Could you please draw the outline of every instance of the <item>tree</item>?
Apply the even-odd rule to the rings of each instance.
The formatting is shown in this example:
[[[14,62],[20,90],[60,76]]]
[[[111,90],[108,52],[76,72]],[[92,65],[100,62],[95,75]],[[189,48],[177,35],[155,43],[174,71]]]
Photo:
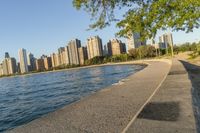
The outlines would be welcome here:
[[[129,56],[133,58],[134,59],[138,58],[139,53],[138,50],[139,49],[130,49],[129,52]]]
[[[188,32],[192,32],[194,28],[199,28],[200,24],[200,0],[73,0],[73,5],[78,9],[82,8],[86,11],[91,14],[91,17],[96,21],[90,25],[90,28],[95,29],[101,29],[109,25],[113,22],[117,22],[117,25],[120,29],[117,35],[119,36],[123,36],[127,37],[129,33],[139,32],[141,35],[141,39],[146,39],[151,38],[155,36],[158,30],[163,29],[170,28],[175,31],[179,31],[180,30]],[[115,13],[116,9],[128,9],[124,13],[124,17],[120,20],[116,19],[116,15]]]
[[[151,46],[147,46],[147,56],[150,57],[155,57],[156,55],[156,51],[155,47]]]

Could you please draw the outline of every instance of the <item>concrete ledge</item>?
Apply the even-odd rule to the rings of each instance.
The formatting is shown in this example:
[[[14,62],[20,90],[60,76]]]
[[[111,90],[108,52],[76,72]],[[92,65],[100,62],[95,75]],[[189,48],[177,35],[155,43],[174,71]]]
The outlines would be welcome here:
[[[150,64],[146,68],[127,78],[123,80],[123,84],[114,85],[106,88],[73,104],[64,107],[56,111],[46,115],[27,124],[10,131],[10,133],[64,133],[68,132],[72,133],[83,132],[92,132],[111,133],[122,132],[131,120],[138,112],[144,104],[148,101],[149,97],[153,94],[162,81],[164,80],[170,69],[171,65],[169,60],[150,60],[146,61],[133,62],[136,63]]]

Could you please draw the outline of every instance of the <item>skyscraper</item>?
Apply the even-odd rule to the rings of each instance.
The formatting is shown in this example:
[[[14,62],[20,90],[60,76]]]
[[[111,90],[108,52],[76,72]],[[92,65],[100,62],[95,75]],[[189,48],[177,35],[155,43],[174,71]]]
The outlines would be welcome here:
[[[35,61],[36,60],[33,54],[32,53],[28,53],[27,56],[28,70],[28,71],[32,71],[36,70]]]
[[[21,73],[27,73],[28,71],[28,64],[26,50],[25,49],[21,49],[20,48],[19,53],[20,67]]]
[[[87,39],[87,45],[88,59],[91,59],[97,56],[103,56],[102,39],[101,41],[101,38],[98,36],[93,36],[95,37],[91,37]]]
[[[108,54],[108,49],[107,45],[108,44],[104,45],[103,52],[103,56],[107,56]]]
[[[69,59],[69,60],[70,65],[79,65],[80,63],[78,49],[79,48],[81,47],[81,41],[77,39],[73,40],[71,40],[68,45]]]
[[[57,53],[53,53],[52,55],[51,53],[52,66],[54,68],[59,66],[59,65],[58,62],[59,64],[58,59],[58,54]]]
[[[167,33],[169,34],[163,34],[163,35],[159,37],[159,47],[163,49],[167,49],[169,46],[173,46],[173,38],[171,33]]]
[[[69,65],[70,64],[69,59],[69,50],[68,46],[66,46],[64,52],[62,53],[63,61],[65,65]]]
[[[60,47],[58,50],[58,66],[66,64],[64,62],[64,58],[65,48],[64,47]]]
[[[3,75],[9,75],[8,62],[8,58],[5,58],[2,63],[3,69]]]
[[[141,46],[146,45],[146,41],[141,41],[140,38],[140,33],[132,33],[128,35],[127,43],[128,45],[128,50],[132,49],[133,48],[137,48]]]
[[[3,66],[4,65],[0,64],[0,76],[1,76],[5,75],[3,73]]]
[[[122,41],[115,39],[110,40],[107,44],[108,52],[109,57],[110,56],[115,55],[118,55],[126,52],[126,48],[125,44],[121,42]]]
[[[86,59],[87,61],[88,56],[87,55],[87,51],[86,47],[82,47],[78,48],[80,62],[81,65],[84,65],[85,61]]]
[[[16,59],[14,58],[5,58],[2,63],[2,74],[5,75],[11,75],[16,73],[17,72]]]
[[[16,73],[17,72],[16,59],[14,58],[9,58],[7,59],[8,67],[8,74],[11,75]]]
[[[5,52],[5,58],[10,58],[9,53],[7,52]]]
[[[36,61],[36,70],[39,71],[44,71],[45,69],[44,63],[44,59],[43,58],[37,59],[36,59],[35,63]]]
[[[44,60],[44,66],[45,70],[50,70],[52,67],[52,61],[51,57],[45,57]]]

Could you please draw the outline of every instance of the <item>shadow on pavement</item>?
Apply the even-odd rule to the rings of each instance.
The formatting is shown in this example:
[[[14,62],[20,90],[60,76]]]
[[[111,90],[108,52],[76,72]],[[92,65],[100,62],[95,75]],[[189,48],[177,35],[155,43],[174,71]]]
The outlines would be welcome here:
[[[157,120],[162,121],[177,121],[178,117],[179,117],[180,107],[178,102],[150,102],[152,103],[147,104],[143,110],[139,115],[138,118],[143,119]]]
[[[193,64],[190,63],[182,60],[179,61],[184,65],[184,66],[186,69],[188,73],[189,79],[191,80],[192,86],[192,96],[193,108],[195,116],[197,128],[197,131],[200,133],[200,66]]]

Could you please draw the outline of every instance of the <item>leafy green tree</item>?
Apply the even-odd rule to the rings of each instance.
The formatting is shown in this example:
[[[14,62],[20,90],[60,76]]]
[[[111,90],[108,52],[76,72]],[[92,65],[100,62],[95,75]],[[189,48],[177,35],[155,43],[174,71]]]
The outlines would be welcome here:
[[[129,33],[133,32],[137,32],[141,34],[141,39],[145,39],[154,37],[159,29],[164,29],[169,28],[176,31],[183,30],[181,31],[191,32],[195,28],[199,28],[200,24],[200,0],[73,0],[73,5],[78,9],[83,9],[89,13],[90,13],[92,18],[95,22],[89,26],[93,29],[101,29],[109,25],[113,22],[117,22],[117,25],[120,29],[117,35],[126,37]],[[117,19],[116,13],[116,9],[123,9],[124,15],[122,19]]]

